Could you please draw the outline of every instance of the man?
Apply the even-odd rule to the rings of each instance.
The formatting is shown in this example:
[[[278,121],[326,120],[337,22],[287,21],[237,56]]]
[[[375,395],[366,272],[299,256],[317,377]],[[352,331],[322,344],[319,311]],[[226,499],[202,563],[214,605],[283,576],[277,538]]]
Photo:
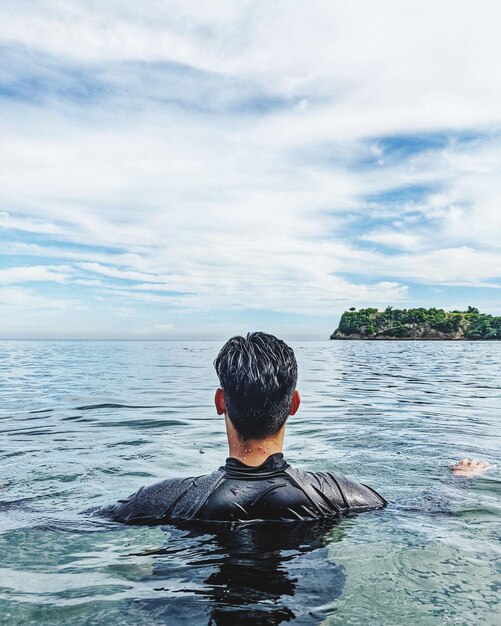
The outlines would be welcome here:
[[[243,337],[234,337],[224,345],[214,363],[221,385],[214,396],[217,413],[224,416],[229,448],[229,457],[224,466],[210,474],[191,478],[169,479],[141,489],[130,497],[103,511],[118,521],[128,523],[157,524],[177,520],[235,521],[256,521],[260,520],[291,521],[330,518],[351,512],[357,512],[385,507],[385,499],[369,487],[330,472],[313,473],[293,468],[285,461],[282,452],[286,419],[297,412],[301,397],[296,389],[297,365],[293,350],[284,342],[269,334],[255,332]]]

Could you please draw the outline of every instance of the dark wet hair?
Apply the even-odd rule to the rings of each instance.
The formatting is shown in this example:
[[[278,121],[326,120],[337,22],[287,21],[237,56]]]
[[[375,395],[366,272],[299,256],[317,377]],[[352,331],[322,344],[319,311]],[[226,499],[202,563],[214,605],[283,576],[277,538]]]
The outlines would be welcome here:
[[[228,416],[240,436],[244,440],[254,439],[259,440],[277,433],[286,421],[290,411],[297,380],[297,363],[292,349],[286,343],[272,335],[261,332],[253,332],[244,337],[238,336],[231,338],[221,349],[214,363],[224,394]]]

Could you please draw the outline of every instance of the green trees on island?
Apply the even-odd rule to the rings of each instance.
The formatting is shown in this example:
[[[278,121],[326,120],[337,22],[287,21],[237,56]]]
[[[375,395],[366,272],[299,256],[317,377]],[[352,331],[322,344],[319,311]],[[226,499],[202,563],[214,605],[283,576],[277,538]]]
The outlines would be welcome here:
[[[384,311],[380,311],[376,308],[365,308],[358,311],[353,307],[343,313],[338,327],[330,337],[332,339],[357,338],[366,339],[389,338],[416,339],[501,339],[501,317],[480,313],[476,307],[470,307],[465,311],[455,311],[447,312],[443,309],[431,308],[395,309],[389,306]]]

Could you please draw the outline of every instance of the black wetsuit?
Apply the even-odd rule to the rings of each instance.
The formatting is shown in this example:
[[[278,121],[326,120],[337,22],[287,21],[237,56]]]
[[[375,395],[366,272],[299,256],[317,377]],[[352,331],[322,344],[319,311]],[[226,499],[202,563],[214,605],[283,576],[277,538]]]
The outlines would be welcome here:
[[[179,520],[232,521],[246,521],[269,520],[282,521],[313,520],[333,517],[348,513],[380,508],[386,504],[385,499],[372,489],[342,476],[326,472],[308,472],[293,468],[284,460],[282,453],[275,453],[258,467],[250,467],[233,458],[228,458],[225,465],[209,475],[179,479],[169,479],[140,489],[128,498],[101,510],[101,514],[110,516],[117,521],[133,524],[156,524]]]

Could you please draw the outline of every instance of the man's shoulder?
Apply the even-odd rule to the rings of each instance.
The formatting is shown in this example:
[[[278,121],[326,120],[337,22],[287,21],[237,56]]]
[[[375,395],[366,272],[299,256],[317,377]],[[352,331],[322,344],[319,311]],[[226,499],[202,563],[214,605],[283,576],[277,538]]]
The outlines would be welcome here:
[[[373,488],[340,474],[329,472],[315,472],[289,467],[287,473],[292,477],[311,499],[315,499],[318,504],[326,499],[337,506],[339,510],[360,511],[375,508],[380,508],[386,505],[387,501],[377,492]]]
[[[115,504],[93,512],[91,514],[110,518],[116,521],[131,524],[159,524],[177,520],[197,520],[200,512],[213,493],[219,493],[219,486],[228,475],[223,467],[212,473],[193,477],[167,479],[141,488],[127,498],[119,501]],[[345,476],[328,472],[313,472],[291,467],[287,464],[283,470],[295,486],[300,489],[313,506],[314,516],[327,517],[334,515],[380,508],[386,505],[386,500],[373,489]],[[257,487],[257,482],[255,476],[252,482]],[[267,485],[270,479],[267,473],[266,477]],[[304,505],[309,509],[307,500]]]
[[[158,523],[163,520],[167,521],[171,519],[189,519],[194,517],[204,502],[210,492],[222,478],[223,474],[220,469],[212,473],[194,477],[176,478],[167,479],[141,488],[127,498],[119,501],[116,505],[103,509],[104,514],[120,522],[138,524]]]

